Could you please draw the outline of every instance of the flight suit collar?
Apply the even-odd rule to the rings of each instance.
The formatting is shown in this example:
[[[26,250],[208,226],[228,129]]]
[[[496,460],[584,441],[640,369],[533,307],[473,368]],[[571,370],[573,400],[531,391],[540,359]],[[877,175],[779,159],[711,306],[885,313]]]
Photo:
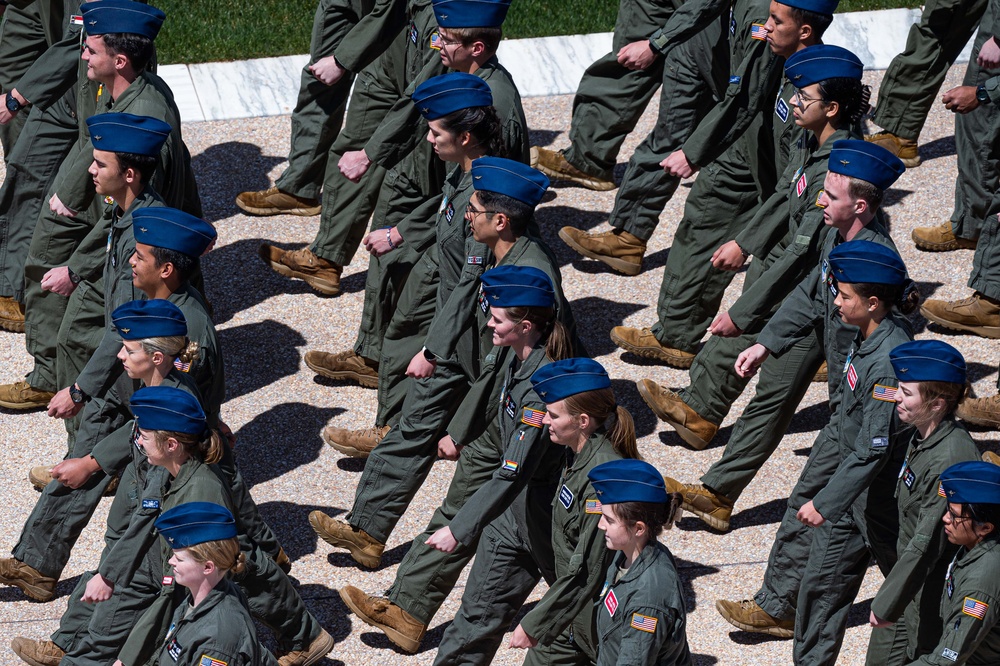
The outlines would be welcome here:
[[[126,210],[122,210],[120,206],[116,205],[114,211],[114,218],[113,225],[117,228],[132,226],[131,213],[140,208],[148,207],[157,202],[162,201],[152,188],[147,185],[136,197],[131,204]]]
[[[571,457],[568,467],[568,471],[574,471],[585,468],[590,464],[590,462],[599,452],[604,450],[613,451],[612,445],[603,426],[590,436],[583,448],[579,453]]]
[[[127,87],[117,99],[109,99],[105,104],[106,110],[110,111],[117,107],[121,107],[126,105],[141,94],[148,84],[147,74],[144,72],[139,76]]]
[[[942,421],[928,437],[922,440],[918,439],[918,434],[915,430],[913,440],[913,451],[914,453],[931,449],[946,439],[957,426],[953,418],[949,416]]]
[[[648,542],[632,565],[617,583],[619,585],[630,582],[638,578],[657,561],[661,554],[655,539]],[[614,572],[620,568],[624,561],[625,557],[624,553],[620,552],[616,554],[614,561],[615,566],[611,570],[611,576],[615,576]]]
[[[869,355],[875,352],[897,328],[901,328],[904,324],[895,313],[889,313],[870,336],[857,344],[860,339],[860,332],[856,338],[856,350],[853,357],[855,359]]]

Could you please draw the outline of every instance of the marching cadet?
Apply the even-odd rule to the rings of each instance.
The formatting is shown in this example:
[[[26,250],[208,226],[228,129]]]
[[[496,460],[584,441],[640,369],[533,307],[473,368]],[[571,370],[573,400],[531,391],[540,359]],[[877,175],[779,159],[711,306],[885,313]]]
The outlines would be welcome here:
[[[916,340],[895,347],[889,355],[899,385],[896,395],[898,417],[913,428],[896,485],[899,520],[898,558],[872,602],[870,620],[873,627],[866,662],[870,666],[908,662],[932,652],[942,634],[941,619],[936,612],[942,592],[947,566],[958,549],[947,541],[940,518],[949,504],[940,486],[941,473],[954,464],[978,460],[979,454],[975,444],[964,427],[955,421],[953,412],[967,390],[966,361],[954,347],[938,340]]]
[[[603,531],[607,549],[617,552],[607,570],[606,579],[597,604],[596,629],[599,642],[597,666],[686,666],[692,663],[686,636],[686,611],[680,578],[671,551],[657,540],[664,528],[671,529],[680,512],[680,495],[666,492],[662,476],[652,465],[640,460],[623,459],[604,463],[593,468],[588,475],[595,490],[602,514],[598,527]]]

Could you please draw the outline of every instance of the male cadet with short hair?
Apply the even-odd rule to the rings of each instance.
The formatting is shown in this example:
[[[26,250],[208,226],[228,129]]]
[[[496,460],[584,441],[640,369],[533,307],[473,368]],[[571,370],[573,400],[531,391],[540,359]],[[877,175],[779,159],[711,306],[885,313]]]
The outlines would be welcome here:
[[[297,101],[291,117],[291,143],[288,155],[288,166],[272,187],[264,190],[242,192],[235,199],[237,206],[249,214],[264,216],[287,214],[305,216],[318,215],[321,209],[319,197],[327,168],[337,168],[328,158],[329,151],[342,126],[348,98],[357,72],[376,58],[398,31],[401,25],[389,25],[383,18],[383,13],[403,12],[403,3],[386,0],[320,0],[315,13],[310,44],[310,59],[302,70]]]
[[[864,240],[895,248],[887,231],[877,218],[884,191],[905,169],[900,161],[888,151],[874,144],[853,140],[837,142],[831,153],[823,191],[824,221],[836,230],[826,236],[818,266],[785,300],[758,337],[758,342],[740,355],[735,370],[744,378],[751,376],[762,363],[773,363],[769,356],[797,355],[806,360],[801,366],[811,373],[818,353],[824,355],[831,369],[848,368],[848,355],[858,330],[840,319],[835,301],[839,293],[829,267],[829,252],[847,241]],[[736,602],[718,600],[715,607],[727,621],[745,631],[758,632],[784,638],[792,638],[799,585],[808,559],[813,529],[798,519],[798,511],[826,486],[829,476],[840,464],[839,413],[844,381],[843,376],[837,391],[830,394],[833,417],[820,432],[799,478],[789,497],[786,510],[773,543],[762,586],[754,598]],[[683,492],[687,504],[692,487],[667,480],[668,489]],[[886,534],[891,541],[890,549],[894,547],[895,535]]]
[[[89,167],[94,157],[84,118],[80,120],[81,138],[64,161],[51,190],[50,209],[38,219],[25,262],[26,346],[35,359],[34,368],[25,380],[0,387],[0,405],[13,409],[27,409],[47,404],[58,388],[68,386],[77,376],[100,341],[104,328],[104,304],[100,284],[81,283],[84,275],[99,273],[106,254],[106,234],[91,234],[103,213],[103,202],[95,197]],[[84,19],[88,32],[82,57],[87,63],[87,79],[99,83],[98,112],[125,112],[152,117],[168,123],[173,131],[162,147],[157,169],[149,181],[166,203],[200,215],[200,205],[189,155],[181,137],[179,114],[166,83],[144,70],[154,52],[153,41],[165,17],[159,9],[129,0],[103,0],[82,5]],[[78,288],[83,291],[73,298],[74,310],[68,310],[69,298]]]

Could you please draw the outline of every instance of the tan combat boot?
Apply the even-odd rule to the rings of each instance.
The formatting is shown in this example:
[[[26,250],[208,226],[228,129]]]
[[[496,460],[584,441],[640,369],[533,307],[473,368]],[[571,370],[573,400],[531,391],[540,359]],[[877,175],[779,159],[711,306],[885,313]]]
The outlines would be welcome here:
[[[673,427],[684,441],[697,450],[706,448],[718,431],[719,426],[708,421],[698,414],[675,393],[661,386],[651,379],[643,379],[637,383],[640,395],[644,401],[657,416],[661,420],[666,422]]]
[[[55,394],[54,392],[46,391],[33,388],[27,381],[21,380],[12,384],[0,385],[0,407],[15,410],[26,410],[46,407]]]
[[[286,251],[268,244],[262,244],[259,248],[258,253],[262,260],[278,273],[286,277],[302,279],[315,290],[325,295],[334,296],[340,294],[340,278],[344,267],[328,261],[316,255],[307,247],[292,251]]]
[[[50,640],[37,640],[24,637],[15,637],[11,643],[11,649],[25,662],[33,666],[58,666],[65,652]]]
[[[0,297],[0,329],[19,333],[23,333],[25,329],[25,314],[24,305],[9,297]]]
[[[8,558],[0,558],[0,584],[4,584],[17,587],[29,597],[37,601],[46,602],[53,600],[57,579],[43,575],[40,571],[13,557]]]
[[[255,191],[246,191],[239,194],[235,201],[238,207],[249,214],[261,216],[268,216],[285,214],[303,216],[311,216],[318,215],[321,211],[321,206],[319,200],[300,197],[280,191],[276,186],[265,190]]]
[[[332,379],[344,381],[353,381],[366,388],[378,388],[378,364],[359,355],[352,350],[335,353],[319,351],[308,351],[303,358],[307,366],[319,375]]]
[[[314,511],[309,514],[309,521],[315,532],[325,541],[332,546],[348,550],[355,561],[368,568],[377,568],[380,564],[384,545],[369,535],[363,530],[354,528],[347,522],[333,518],[320,511]]]
[[[956,301],[948,301],[929,299],[922,304],[920,311],[925,318],[948,329],[970,332],[983,337],[994,339],[1000,338],[1000,304],[976,291],[971,297]]]
[[[336,450],[350,457],[363,459],[368,458],[372,451],[391,429],[390,425],[379,427],[373,427],[357,430],[350,430],[329,426],[323,429],[321,436],[324,442]]]
[[[1000,455],[997,454],[991,451],[987,451],[982,454],[982,461],[986,462],[1000,466]]]
[[[794,635],[794,619],[780,620],[771,616],[765,611],[752,599],[746,599],[739,602],[733,602],[725,600],[718,600],[715,605],[718,611],[726,621],[740,629],[749,632],[762,633],[780,638],[791,639]]]
[[[668,477],[663,477],[668,492],[679,492],[682,496],[682,508],[700,518],[710,527],[723,532],[728,531],[734,502],[705,488],[702,484],[684,484]]]
[[[817,370],[813,377],[812,382],[817,383],[824,383],[828,382],[829,377],[828,372],[828,365],[826,361],[823,361],[821,365]]]
[[[1000,393],[989,397],[977,398],[967,398],[960,403],[956,411],[956,416],[966,422],[974,425],[996,429],[1000,429]]]
[[[864,139],[869,142],[876,144],[884,148],[900,159],[906,168],[912,168],[921,165],[921,160],[917,142],[909,139],[905,139],[886,131],[882,131],[874,134],[865,135]]]
[[[643,357],[660,361],[672,367],[683,369],[690,369],[696,354],[668,347],[660,343],[649,328],[640,329],[624,326],[616,326],[611,329],[610,338],[619,348]]]
[[[569,246],[583,256],[600,261],[619,272],[631,276],[638,275],[641,271],[641,263],[647,246],[646,242],[626,231],[620,230],[597,233],[588,233],[567,225],[559,231],[559,237]]]
[[[617,186],[613,179],[608,179],[592,176],[578,169],[568,162],[562,152],[539,147],[530,147],[530,166],[540,171],[552,179],[577,185],[596,191],[607,191],[615,189]]]
[[[279,550],[277,555],[274,559],[274,564],[286,574],[290,573],[292,563],[289,557],[282,547],[279,545]]]
[[[934,227],[916,227],[911,233],[911,237],[917,248],[926,251],[935,252],[952,251],[962,249],[975,249],[977,245],[977,239],[970,240],[958,237],[953,233],[953,225],[949,219]]]
[[[319,634],[312,640],[307,648],[302,650],[297,650],[280,653],[277,659],[279,666],[311,666],[322,659],[333,649],[335,642],[332,636],[322,628]]]
[[[386,598],[372,596],[355,587],[347,585],[338,592],[345,604],[364,622],[383,631],[389,640],[406,652],[412,654],[417,652],[428,627],[406,611]]]

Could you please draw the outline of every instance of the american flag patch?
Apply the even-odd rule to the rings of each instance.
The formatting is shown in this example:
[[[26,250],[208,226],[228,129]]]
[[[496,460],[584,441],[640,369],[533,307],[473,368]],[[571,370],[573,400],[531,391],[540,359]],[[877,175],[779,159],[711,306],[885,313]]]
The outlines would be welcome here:
[[[587,499],[585,502],[585,512],[588,514],[602,514],[602,506],[600,501],[596,499]]]
[[[635,629],[651,633],[654,633],[659,619],[638,613],[634,613],[631,620],[630,626]]]
[[[818,207],[825,208],[825,206],[821,203],[821,199],[824,193],[824,190],[820,190],[817,196],[815,204]]]
[[[963,605],[963,613],[983,621],[986,612],[988,608],[988,604],[969,597],[965,597]]]
[[[174,358],[174,364],[175,368],[182,372],[186,373],[190,371],[191,363],[189,362],[186,363],[181,361],[179,358]]]
[[[763,24],[752,24],[751,28],[751,32],[750,36],[753,39],[764,41],[766,40],[768,34]]]
[[[939,496],[947,498],[947,495],[944,490],[943,485],[939,481],[939,485],[937,493]]]
[[[441,42],[441,38],[438,32],[436,31],[431,34],[429,44],[429,48],[437,50],[440,50],[442,46]]]
[[[873,390],[873,398],[884,401],[892,402],[896,402],[896,396],[897,388],[880,384],[876,384]]]
[[[199,666],[228,666],[228,662],[217,659],[204,654],[200,657]]]
[[[530,408],[523,408],[522,419],[521,419],[523,423],[539,428],[541,428],[543,424],[543,419],[546,413],[546,412]]]
[[[518,462],[511,460],[504,460],[501,469],[516,472],[519,466]]]

